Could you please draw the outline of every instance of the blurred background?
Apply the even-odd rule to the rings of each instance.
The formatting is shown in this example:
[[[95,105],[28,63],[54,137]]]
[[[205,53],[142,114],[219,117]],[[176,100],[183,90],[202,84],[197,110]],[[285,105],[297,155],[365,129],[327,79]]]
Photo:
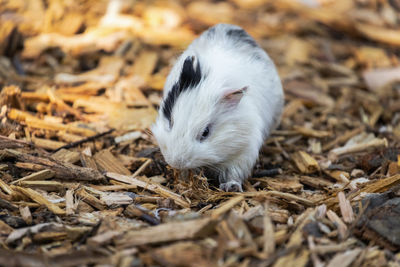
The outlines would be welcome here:
[[[130,125],[145,129],[155,117],[155,111],[150,108],[138,118],[125,118],[130,114],[112,107],[112,103],[124,102],[129,106],[157,107],[165,78],[176,56],[200,33],[212,25],[223,22],[237,24],[247,30],[271,56],[277,65],[286,91],[289,104],[293,97],[304,101],[291,103],[288,115],[294,115],[301,105],[317,105],[330,109],[334,107],[360,115],[361,106],[363,110],[360,119],[374,125],[380,117],[391,123],[392,116],[384,113],[396,111],[400,105],[398,99],[393,97],[394,92],[382,92],[381,87],[399,78],[398,60],[400,41],[400,2],[396,0],[290,0],[274,1],[268,0],[190,1],[144,1],[122,0],[79,1],[65,0],[17,0],[9,1],[1,0],[0,8],[0,86],[17,85],[22,92],[36,92],[22,94],[24,105],[33,110],[52,115],[62,112],[64,122],[70,114],[76,120],[77,114],[63,107],[38,105],[37,100],[48,97],[49,87],[62,101],[90,112],[106,114],[107,123],[95,127],[123,127]],[[97,107],[107,104],[111,110],[102,110]],[[82,113],[87,120],[99,120]],[[111,113],[115,114],[114,119],[110,118]],[[302,116],[299,123],[304,123]],[[355,107],[355,103],[362,105]]]

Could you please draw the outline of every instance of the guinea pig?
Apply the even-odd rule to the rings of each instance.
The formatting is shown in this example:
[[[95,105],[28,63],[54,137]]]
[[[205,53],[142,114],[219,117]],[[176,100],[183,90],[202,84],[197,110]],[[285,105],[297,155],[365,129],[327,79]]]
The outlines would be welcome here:
[[[172,68],[166,80],[158,117],[151,130],[167,163],[174,168],[181,169],[196,169],[203,168],[217,175],[219,180],[221,189],[227,191],[242,191],[242,182],[251,175],[252,169],[258,159],[259,151],[264,141],[279,123],[284,101],[284,96],[280,79],[274,64],[267,54],[248,33],[238,26],[226,24],[218,24],[208,29],[192,42],[189,46],[180,56]]]

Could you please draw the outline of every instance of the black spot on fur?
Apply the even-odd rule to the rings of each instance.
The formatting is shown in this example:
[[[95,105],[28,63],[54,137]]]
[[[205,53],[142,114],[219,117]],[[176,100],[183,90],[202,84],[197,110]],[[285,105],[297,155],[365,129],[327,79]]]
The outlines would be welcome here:
[[[191,58],[190,56],[185,59],[182,70],[179,80],[179,86],[182,91],[183,91],[191,87],[198,85],[201,79],[201,71],[200,66],[198,60],[195,68],[194,65],[194,59],[196,59],[192,56]]]
[[[180,94],[179,85],[178,83],[175,83],[173,87],[169,92],[163,104],[163,106],[162,110],[164,115],[167,119],[169,122],[170,126],[172,126],[172,121],[171,117],[172,109],[179,94]]]
[[[200,65],[198,59],[197,62],[196,67],[194,67],[194,62],[195,58],[194,56],[190,56],[185,59],[179,79],[173,86],[169,92],[164,102],[162,110],[164,115],[172,127],[172,120],[171,115],[173,107],[179,95],[189,89],[191,89],[198,85],[201,80],[201,72]]]
[[[245,31],[242,29],[231,29],[227,31],[227,35],[232,38],[236,39],[238,41],[246,43],[252,46],[252,47],[256,47],[258,46],[254,39]]]

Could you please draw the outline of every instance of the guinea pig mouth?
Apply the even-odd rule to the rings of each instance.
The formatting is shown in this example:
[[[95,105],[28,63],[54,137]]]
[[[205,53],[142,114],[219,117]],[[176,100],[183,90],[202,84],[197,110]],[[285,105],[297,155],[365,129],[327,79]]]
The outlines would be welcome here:
[[[172,167],[176,169],[185,170],[193,169],[195,168],[202,167],[195,164],[193,163],[195,162],[185,159],[180,159],[182,160],[170,161],[166,160],[168,164]]]

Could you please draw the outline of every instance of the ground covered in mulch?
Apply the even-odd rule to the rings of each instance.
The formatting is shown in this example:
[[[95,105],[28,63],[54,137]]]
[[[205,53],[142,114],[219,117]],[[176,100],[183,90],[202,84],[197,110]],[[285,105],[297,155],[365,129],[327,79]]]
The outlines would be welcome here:
[[[400,266],[400,66],[400,2],[372,0],[287,0],[175,1],[91,0],[83,1],[2,0],[0,7],[0,266],[297,266]],[[221,192],[216,181],[209,180],[200,173],[175,171],[165,163],[149,130],[156,116],[165,79],[177,55],[202,31],[219,22],[238,24],[247,30],[270,55],[276,64],[285,89],[285,108],[280,126],[264,144],[252,176],[244,183],[244,193]]]

